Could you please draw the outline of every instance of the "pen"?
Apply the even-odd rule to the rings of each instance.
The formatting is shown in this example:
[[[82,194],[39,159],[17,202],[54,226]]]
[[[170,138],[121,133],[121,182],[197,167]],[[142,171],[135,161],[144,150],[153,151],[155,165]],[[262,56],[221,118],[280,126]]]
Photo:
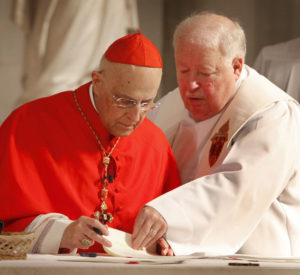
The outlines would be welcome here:
[[[99,229],[95,227],[91,228],[93,229],[93,231],[100,235],[103,235],[102,231]]]
[[[229,262],[228,265],[231,266],[259,266],[259,263],[254,263],[248,262],[250,263],[246,262]]]
[[[97,253],[89,252],[80,252],[79,255],[85,257],[96,257],[97,255]]]

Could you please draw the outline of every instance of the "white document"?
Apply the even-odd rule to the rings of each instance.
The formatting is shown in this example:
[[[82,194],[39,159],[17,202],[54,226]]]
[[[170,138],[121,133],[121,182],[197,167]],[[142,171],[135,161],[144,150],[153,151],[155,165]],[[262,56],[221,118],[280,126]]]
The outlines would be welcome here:
[[[141,250],[136,250],[131,247],[131,234],[112,228],[109,228],[109,236],[105,236],[105,238],[109,240],[112,244],[112,247],[107,247],[103,246],[104,249],[106,253],[113,256],[124,257],[140,257],[144,258],[151,257],[160,257],[162,256],[158,256],[155,252],[155,248],[154,246],[147,250],[144,248]]]
[[[117,257],[122,257],[139,259],[139,261],[145,260],[146,261],[151,261],[163,263],[181,262],[190,259],[201,258],[205,256],[204,253],[197,253],[196,255],[182,256],[162,256],[156,254],[156,244],[148,249],[136,250],[131,247],[131,234],[126,233],[122,231],[113,228],[109,228],[109,236],[105,236],[105,238],[111,241],[112,245],[111,247],[104,247],[105,252],[110,255]]]

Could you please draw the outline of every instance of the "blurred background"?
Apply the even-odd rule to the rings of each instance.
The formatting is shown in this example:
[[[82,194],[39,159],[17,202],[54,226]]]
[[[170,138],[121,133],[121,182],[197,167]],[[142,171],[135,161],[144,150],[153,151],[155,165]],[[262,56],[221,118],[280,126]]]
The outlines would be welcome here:
[[[121,36],[139,29],[146,36],[154,42],[160,51],[164,62],[164,71],[163,80],[159,91],[158,98],[176,87],[176,77],[173,57],[172,40],[172,34],[175,27],[182,19],[194,12],[201,11],[214,11],[239,20],[246,33],[248,50],[246,59],[246,63],[252,67],[255,63],[258,55],[265,46],[272,45],[300,38],[300,0],[295,0],[0,0],[0,35],[1,39],[0,48],[0,125],[11,111],[18,106],[36,98],[53,94],[60,91],[73,89],[90,80],[90,72],[96,68],[102,55],[109,44]],[[300,42],[299,47],[294,45],[293,50],[300,54]]]

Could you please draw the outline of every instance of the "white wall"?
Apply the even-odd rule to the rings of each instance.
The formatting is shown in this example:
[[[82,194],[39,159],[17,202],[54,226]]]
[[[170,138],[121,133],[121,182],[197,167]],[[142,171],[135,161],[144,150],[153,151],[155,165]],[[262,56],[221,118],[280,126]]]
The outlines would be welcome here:
[[[10,13],[12,2],[12,0],[0,0],[0,35],[1,39],[0,46],[0,124],[7,116],[11,111],[13,109],[14,103],[21,91],[21,75],[23,60],[23,42],[24,36],[22,31],[15,25],[14,25],[10,19]]]
[[[248,49],[247,62],[251,65],[258,52],[262,46],[288,40],[300,35],[300,30],[299,26],[300,22],[299,12],[300,8],[300,0],[137,0],[141,32],[154,42],[162,54],[164,65],[164,70],[163,83],[160,92],[160,96],[172,89],[177,85],[173,58],[173,52],[171,42],[173,30],[178,21],[192,12],[198,10],[213,10],[231,16],[239,18],[242,24],[245,29],[248,40]],[[21,92],[21,75],[23,59],[23,46],[24,36],[23,32],[14,25],[10,20],[11,7],[13,0],[0,0],[0,83],[1,87],[0,94],[0,124],[13,109],[15,100]]]
[[[187,16],[195,12],[206,11],[211,11],[223,14],[223,15],[238,19],[245,31],[247,40],[247,50],[246,63],[251,67],[260,49],[264,46],[269,45],[293,39],[300,36],[300,0],[163,0],[164,4],[163,26],[164,28],[163,54],[165,68],[164,73],[163,90],[163,94],[175,88],[177,85],[173,52],[172,45],[172,36],[175,26],[183,19]]]
[[[163,0],[137,0],[138,7],[139,21],[141,32],[154,43],[161,53],[163,49]]]
[[[1,87],[0,94],[0,125],[12,110],[13,110],[15,102],[22,90],[21,82],[23,61],[23,56],[24,34],[10,19],[11,8],[13,0],[0,0],[0,35],[1,39],[0,48],[0,83]],[[162,35],[163,29],[162,25],[163,7],[163,1],[159,0],[137,0],[140,26],[141,32],[154,42],[160,51],[161,53],[163,48],[162,41]]]

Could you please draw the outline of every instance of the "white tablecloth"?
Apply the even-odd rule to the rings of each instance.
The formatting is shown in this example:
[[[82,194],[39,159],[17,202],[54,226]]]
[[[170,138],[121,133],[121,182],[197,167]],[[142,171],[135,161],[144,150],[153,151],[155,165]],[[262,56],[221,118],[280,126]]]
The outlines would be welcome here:
[[[92,258],[77,256],[32,255],[28,255],[27,260],[4,260],[0,261],[0,274],[10,275],[15,274],[30,274],[47,275],[51,274],[56,275],[74,275],[78,274],[83,275],[103,275],[117,275],[154,274],[165,275],[170,274],[174,275],[181,274],[198,275],[204,274],[208,275],[212,274],[216,275],[221,274],[239,275],[256,274],[270,274],[274,275],[291,274],[300,274],[300,259],[283,260],[275,259],[271,260],[257,259],[246,258],[237,260],[230,258],[213,258],[189,259],[181,263],[169,263],[165,264],[161,263],[137,262],[129,258],[120,259],[112,257],[100,257]],[[253,266],[247,266],[250,262]],[[108,262],[110,261],[121,261],[119,262]],[[234,265],[229,265],[229,263],[234,263]]]

